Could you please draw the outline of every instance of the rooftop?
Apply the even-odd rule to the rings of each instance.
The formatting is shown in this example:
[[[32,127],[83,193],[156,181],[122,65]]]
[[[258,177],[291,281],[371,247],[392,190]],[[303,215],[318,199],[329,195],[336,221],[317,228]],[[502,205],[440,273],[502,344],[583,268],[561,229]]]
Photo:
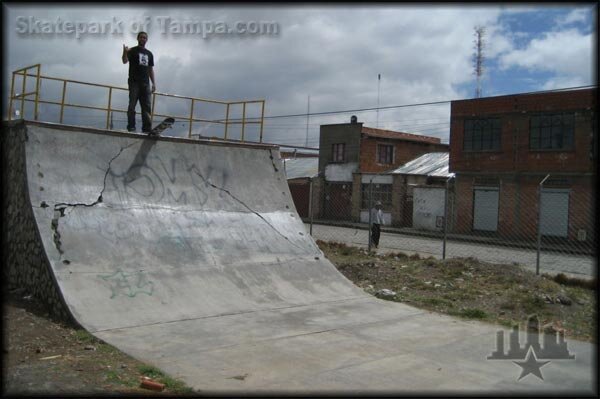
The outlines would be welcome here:
[[[319,158],[315,157],[307,158],[283,159],[285,172],[288,180],[290,179],[303,178],[307,178],[317,176],[318,172],[318,168]]]
[[[448,169],[449,159],[449,152],[435,152],[425,154],[413,160],[408,162],[402,166],[386,172],[390,174],[398,174],[421,175],[440,177],[449,177],[454,176],[454,173],[449,173]]]
[[[388,130],[372,128],[363,126],[361,132],[365,135],[370,137],[387,138],[389,139],[404,140],[421,142],[438,144],[441,143],[440,138],[409,133],[400,132]]]

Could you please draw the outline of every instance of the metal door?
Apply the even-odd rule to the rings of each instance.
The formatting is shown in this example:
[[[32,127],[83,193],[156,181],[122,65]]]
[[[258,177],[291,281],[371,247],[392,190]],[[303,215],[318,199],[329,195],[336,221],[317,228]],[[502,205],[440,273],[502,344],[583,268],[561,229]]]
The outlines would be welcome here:
[[[333,220],[351,220],[352,202],[352,183],[327,183],[325,186],[325,218]]]
[[[474,188],[474,203],[473,226],[473,230],[484,231],[497,231],[498,223],[498,215],[499,193],[498,188],[490,187],[484,188]]]
[[[296,210],[301,218],[305,218],[309,217],[309,207],[310,187],[310,183],[294,184],[290,182],[289,187]]]
[[[541,205],[540,226],[541,234],[547,236],[564,237],[568,237],[569,189],[543,189],[541,193]]]

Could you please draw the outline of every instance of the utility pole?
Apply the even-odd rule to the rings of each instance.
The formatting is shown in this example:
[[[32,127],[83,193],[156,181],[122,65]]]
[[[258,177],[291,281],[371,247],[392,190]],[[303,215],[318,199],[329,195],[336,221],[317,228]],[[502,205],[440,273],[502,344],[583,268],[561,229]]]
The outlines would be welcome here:
[[[307,111],[307,115],[306,130],[305,147],[308,147],[308,143],[309,127],[310,109],[310,95],[308,96]]]
[[[380,96],[380,90],[381,74],[378,74],[378,81],[377,100],[376,121],[376,128],[379,128],[379,114]]]
[[[483,52],[485,46],[484,41],[485,31],[485,27],[481,26],[475,26],[475,44],[474,65],[474,72],[476,76],[476,98],[480,98],[482,93],[482,88],[481,82],[484,68],[483,65],[485,58]]]

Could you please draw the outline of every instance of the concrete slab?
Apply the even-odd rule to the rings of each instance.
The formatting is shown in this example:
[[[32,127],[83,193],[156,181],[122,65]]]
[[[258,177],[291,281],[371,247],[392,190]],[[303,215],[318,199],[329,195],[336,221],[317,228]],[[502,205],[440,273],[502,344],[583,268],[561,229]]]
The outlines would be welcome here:
[[[110,133],[86,129],[68,129],[50,124],[28,123],[26,155],[29,196],[39,232],[59,289],[74,317],[93,334],[137,358],[149,362],[202,391],[214,393],[284,392],[289,393],[368,393],[421,392],[446,393],[479,392],[490,393],[533,392],[574,394],[595,392],[595,345],[568,341],[576,354],[576,359],[552,361],[543,367],[543,380],[531,374],[518,381],[521,367],[509,360],[487,360],[495,348],[498,327],[433,314],[401,304],[382,301],[369,296],[341,275],[317,247],[294,210],[277,147],[249,146]]]

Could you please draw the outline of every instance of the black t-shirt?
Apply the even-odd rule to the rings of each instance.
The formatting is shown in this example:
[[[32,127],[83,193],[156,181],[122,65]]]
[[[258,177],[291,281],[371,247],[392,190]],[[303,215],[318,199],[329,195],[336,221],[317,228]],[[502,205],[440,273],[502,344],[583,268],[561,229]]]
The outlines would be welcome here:
[[[139,46],[135,46],[129,50],[127,54],[129,65],[129,78],[135,81],[149,82],[149,68],[154,66],[153,54],[148,50],[144,48]]]

